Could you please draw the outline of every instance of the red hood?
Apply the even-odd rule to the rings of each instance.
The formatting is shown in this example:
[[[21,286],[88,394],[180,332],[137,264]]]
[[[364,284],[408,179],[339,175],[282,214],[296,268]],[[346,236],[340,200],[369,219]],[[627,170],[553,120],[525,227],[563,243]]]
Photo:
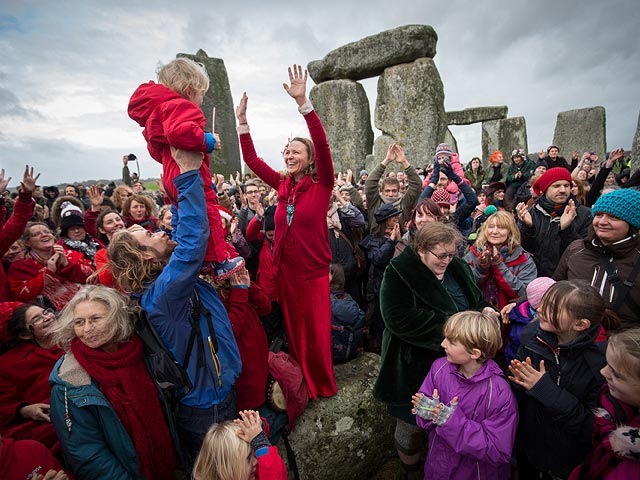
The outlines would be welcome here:
[[[137,122],[141,127],[145,127],[147,121],[155,109],[160,105],[171,100],[182,98],[179,94],[168,88],[163,85],[150,81],[150,82],[140,85],[133,94],[130,99],[128,107],[128,113],[131,119]]]

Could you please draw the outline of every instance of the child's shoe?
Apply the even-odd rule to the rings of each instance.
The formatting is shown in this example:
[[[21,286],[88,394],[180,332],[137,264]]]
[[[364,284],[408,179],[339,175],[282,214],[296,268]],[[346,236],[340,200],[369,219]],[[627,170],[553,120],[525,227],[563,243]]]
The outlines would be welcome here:
[[[243,268],[245,264],[244,258],[240,257],[238,257],[231,259],[226,259],[221,262],[215,262],[212,264],[213,268],[213,276],[214,280],[219,282],[224,280],[233,274],[237,272]]]

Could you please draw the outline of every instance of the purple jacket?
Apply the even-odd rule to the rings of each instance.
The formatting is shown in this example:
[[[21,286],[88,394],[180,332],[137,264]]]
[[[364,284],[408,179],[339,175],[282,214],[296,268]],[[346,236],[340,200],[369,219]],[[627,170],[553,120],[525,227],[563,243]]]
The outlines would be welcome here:
[[[448,362],[446,358],[440,358],[434,362],[419,391],[425,395],[432,396],[434,388],[438,389],[440,401],[447,405],[455,395],[459,397],[458,406],[443,426],[437,426],[416,416],[416,421],[419,426],[429,431],[429,449],[424,470],[424,479],[434,479],[453,478],[462,480],[471,479],[497,480],[510,478],[510,468],[509,463],[518,423],[517,403],[509,385],[502,375],[502,371],[493,360],[488,360],[473,377],[468,379],[457,371],[457,365]]]

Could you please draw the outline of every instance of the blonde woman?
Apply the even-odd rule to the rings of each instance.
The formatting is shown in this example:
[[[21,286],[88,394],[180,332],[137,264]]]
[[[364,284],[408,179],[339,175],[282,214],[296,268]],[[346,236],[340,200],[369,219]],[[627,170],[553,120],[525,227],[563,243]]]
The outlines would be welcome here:
[[[524,296],[526,287],[530,282],[537,277],[537,269],[532,257],[520,246],[520,232],[511,213],[504,211],[498,211],[487,218],[480,229],[476,242],[469,250],[464,259],[471,267],[477,284],[482,291],[484,300],[496,307],[501,308],[514,299]]]

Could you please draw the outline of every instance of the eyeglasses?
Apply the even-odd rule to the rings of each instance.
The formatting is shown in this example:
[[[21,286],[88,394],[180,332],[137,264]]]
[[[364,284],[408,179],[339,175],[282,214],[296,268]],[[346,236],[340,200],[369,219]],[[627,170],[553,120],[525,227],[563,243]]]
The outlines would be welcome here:
[[[33,317],[30,323],[30,326],[36,326],[41,324],[46,320],[48,320],[50,315],[54,313],[54,309],[48,308],[44,310],[43,309],[42,313],[37,315]]]
[[[440,261],[444,261],[447,260],[451,261],[453,258],[457,256],[457,253],[448,253],[436,254],[432,251],[428,249],[425,249]]]
[[[245,193],[246,195],[250,195],[257,194],[258,192],[258,190],[254,190],[250,191],[246,191]]]

